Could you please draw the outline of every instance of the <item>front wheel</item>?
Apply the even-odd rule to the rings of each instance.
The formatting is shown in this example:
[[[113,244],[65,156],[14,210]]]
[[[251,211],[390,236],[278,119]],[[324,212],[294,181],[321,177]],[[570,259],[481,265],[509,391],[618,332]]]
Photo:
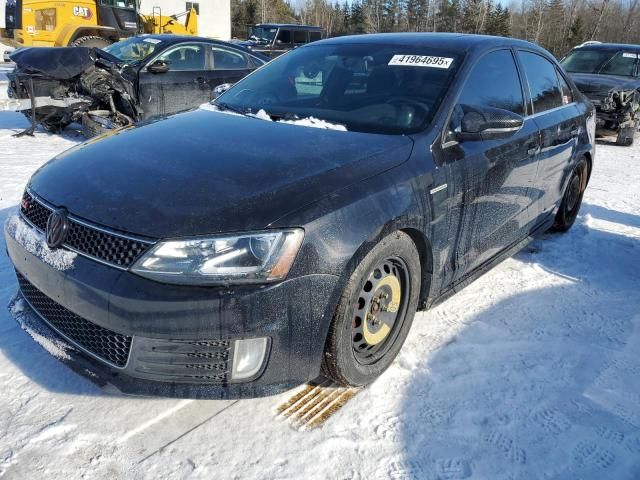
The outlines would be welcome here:
[[[587,185],[588,169],[587,164],[585,160],[581,160],[575,168],[570,178],[552,228],[552,230],[559,232],[564,232],[570,229],[576,219],[581,206],[582,199]]]
[[[633,145],[636,127],[626,127],[620,129],[617,135],[616,144],[623,146],[629,146]]]
[[[364,258],[352,274],[346,286],[334,316],[326,343],[322,367],[323,373],[337,383],[348,386],[363,386],[369,384],[388,368],[397,355],[408,334],[417,308],[421,279],[420,257],[414,243],[407,234],[398,231],[382,239]]]

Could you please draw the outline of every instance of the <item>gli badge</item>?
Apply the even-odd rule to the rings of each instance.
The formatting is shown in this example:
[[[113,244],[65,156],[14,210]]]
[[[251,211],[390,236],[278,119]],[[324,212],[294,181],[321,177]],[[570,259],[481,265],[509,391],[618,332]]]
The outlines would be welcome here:
[[[46,240],[48,247],[52,249],[60,247],[63,243],[66,237],[69,227],[69,223],[66,212],[64,209],[59,209],[52,212],[47,222],[46,231]]]
[[[79,17],[87,18],[87,19],[91,18],[91,11],[88,7],[74,6],[73,9],[73,15]]]

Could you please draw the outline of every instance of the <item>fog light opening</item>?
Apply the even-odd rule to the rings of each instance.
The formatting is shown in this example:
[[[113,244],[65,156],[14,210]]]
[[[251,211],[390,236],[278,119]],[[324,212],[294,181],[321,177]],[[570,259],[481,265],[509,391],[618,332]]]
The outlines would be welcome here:
[[[250,378],[257,374],[261,367],[262,367],[267,347],[267,338],[253,338],[255,339],[236,340],[234,347],[232,373],[232,379],[237,380]]]

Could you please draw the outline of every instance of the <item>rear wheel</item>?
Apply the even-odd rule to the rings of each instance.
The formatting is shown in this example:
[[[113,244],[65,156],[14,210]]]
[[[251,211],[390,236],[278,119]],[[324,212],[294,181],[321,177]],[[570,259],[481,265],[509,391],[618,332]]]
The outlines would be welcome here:
[[[103,48],[113,43],[108,40],[98,36],[83,36],[78,38],[69,44],[70,47],[84,47],[93,48],[91,47],[99,48]]]
[[[578,164],[573,171],[558,211],[552,229],[559,232],[564,232],[570,229],[576,219],[581,206],[582,199],[587,185],[588,169],[586,160],[582,159]]]
[[[368,253],[352,274],[344,291],[332,322],[325,348],[322,369],[324,374],[340,384],[352,386],[362,386],[372,382],[393,362],[403,344],[410,329],[417,307],[421,279],[419,254],[411,238],[403,232],[395,232],[385,238]]]

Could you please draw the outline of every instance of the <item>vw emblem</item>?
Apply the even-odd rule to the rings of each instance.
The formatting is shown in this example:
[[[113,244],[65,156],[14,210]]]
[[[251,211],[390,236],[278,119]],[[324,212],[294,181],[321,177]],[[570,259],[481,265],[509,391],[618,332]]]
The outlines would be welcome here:
[[[46,241],[48,246],[52,249],[60,247],[63,243],[66,237],[68,231],[69,225],[66,212],[65,210],[60,209],[52,212],[47,222],[46,233]]]

